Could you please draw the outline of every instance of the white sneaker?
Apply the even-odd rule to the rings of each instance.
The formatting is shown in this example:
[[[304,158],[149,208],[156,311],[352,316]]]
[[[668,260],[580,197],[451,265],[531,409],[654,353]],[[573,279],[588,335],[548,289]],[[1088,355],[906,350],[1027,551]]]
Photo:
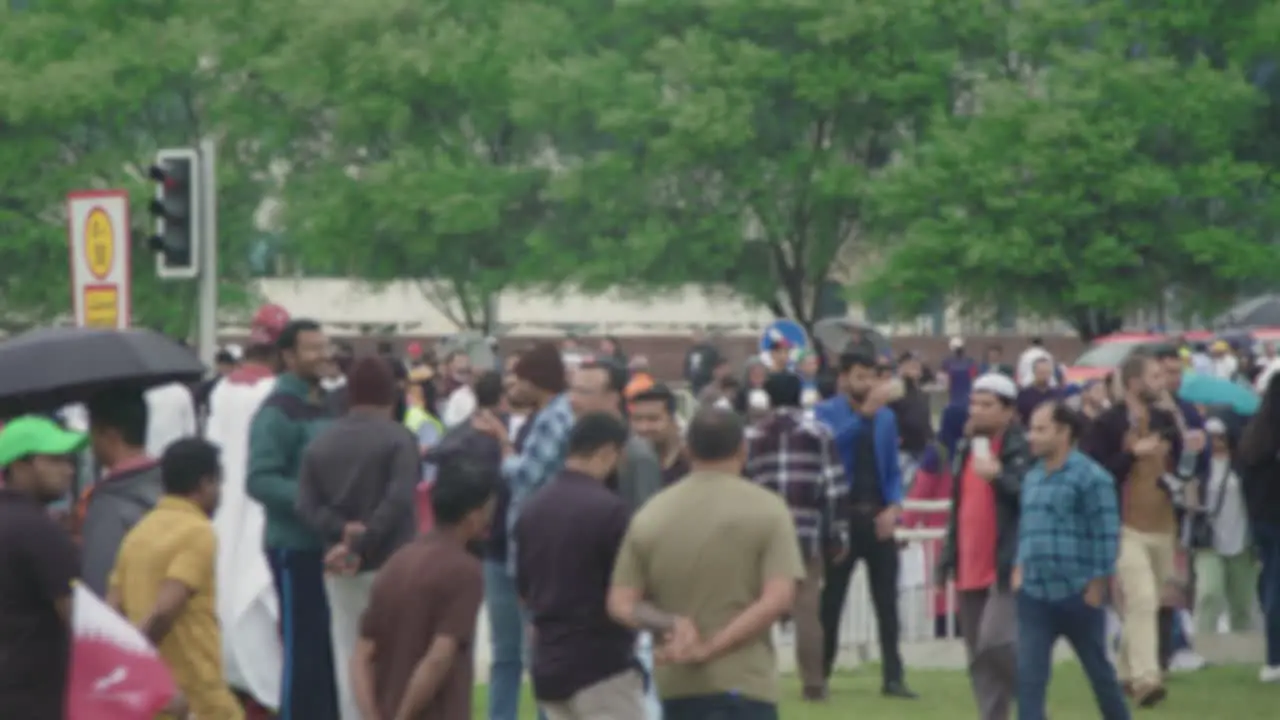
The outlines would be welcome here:
[[[1263,666],[1260,671],[1259,676],[1260,681],[1266,683],[1280,683],[1280,666]]]
[[[1169,671],[1176,673],[1194,672],[1204,668],[1208,662],[1201,656],[1192,650],[1184,649],[1176,652],[1171,658],[1169,664]]]

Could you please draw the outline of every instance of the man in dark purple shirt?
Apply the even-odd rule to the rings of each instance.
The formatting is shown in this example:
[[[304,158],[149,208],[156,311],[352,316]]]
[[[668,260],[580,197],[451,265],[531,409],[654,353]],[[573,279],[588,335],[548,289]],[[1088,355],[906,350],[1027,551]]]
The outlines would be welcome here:
[[[536,698],[549,716],[571,719],[645,720],[644,676],[635,658],[635,634],[612,620],[606,611],[606,598],[615,559],[631,518],[628,504],[605,484],[616,470],[628,439],[628,427],[613,413],[590,413],[578,419],[571,433],[563,472],[528,501],[516,523],[516,587],[533,623],[533,661],[530,673]]]
[[[1016,400],[1016,406],[1019,416],[1024,427],[1029,427],[1031,416],[1035,409],[1048,400],[1053,400],[1059,398],[1059,389],[1052,386],[1053,366],[1050,358],[1041,358],[1033,363],[1033,379],[1031,384],[1022,388]]]

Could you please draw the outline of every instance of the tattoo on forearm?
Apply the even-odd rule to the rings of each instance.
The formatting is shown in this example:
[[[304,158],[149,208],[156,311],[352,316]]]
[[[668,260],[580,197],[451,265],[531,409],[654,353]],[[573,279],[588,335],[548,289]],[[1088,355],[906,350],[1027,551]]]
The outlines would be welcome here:
[[[641,601],[635,607],[633,614],[633,621],[644,630],[655,633],[663,633],[671,630],[674,625],[674,616],[658,609],[648,602]]]

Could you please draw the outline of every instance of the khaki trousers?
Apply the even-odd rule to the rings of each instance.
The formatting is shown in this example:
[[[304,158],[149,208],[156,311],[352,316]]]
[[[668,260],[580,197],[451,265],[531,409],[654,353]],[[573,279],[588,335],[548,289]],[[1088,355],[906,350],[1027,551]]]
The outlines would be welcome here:
[[[1174,567],[1175,541],[1172,534],[1158,533],[1145,533],[1124,527],[1121,532],[1117,574],[1121,597],[1122,632],[1117,662],[1117,673],[1120,680],[1147,687],[1161,684],[1162,679],[1158,649],[1158,614],[1162,589],[1173,575]]]
[[[820,612],[824,567],[821,557],[816,556],[807,561],[805,578],[799,583],[793,607],[793,617],[795,632],[796,663],[804,688],[819,688],[825,685],[823,658],[823,629]]]
[[[564,702],[541,702],[540,706],[548,720],[647,720],[643,677],[639,671],[630,670],[608,678],[581,690]]]

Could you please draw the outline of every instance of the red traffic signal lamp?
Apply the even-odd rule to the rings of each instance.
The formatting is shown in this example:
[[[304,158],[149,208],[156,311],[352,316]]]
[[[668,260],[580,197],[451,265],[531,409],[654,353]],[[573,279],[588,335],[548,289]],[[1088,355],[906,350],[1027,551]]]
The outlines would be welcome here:
[[[200,236],[201,230],[199,179],[199,155],[192,147],[160,150],[147,174],[156,184],[155,196],[148,207],[154,219],[155,230],[149,241],[149,248],[156,256],[157,276],[168,279],[192,279],[199,275]]]

